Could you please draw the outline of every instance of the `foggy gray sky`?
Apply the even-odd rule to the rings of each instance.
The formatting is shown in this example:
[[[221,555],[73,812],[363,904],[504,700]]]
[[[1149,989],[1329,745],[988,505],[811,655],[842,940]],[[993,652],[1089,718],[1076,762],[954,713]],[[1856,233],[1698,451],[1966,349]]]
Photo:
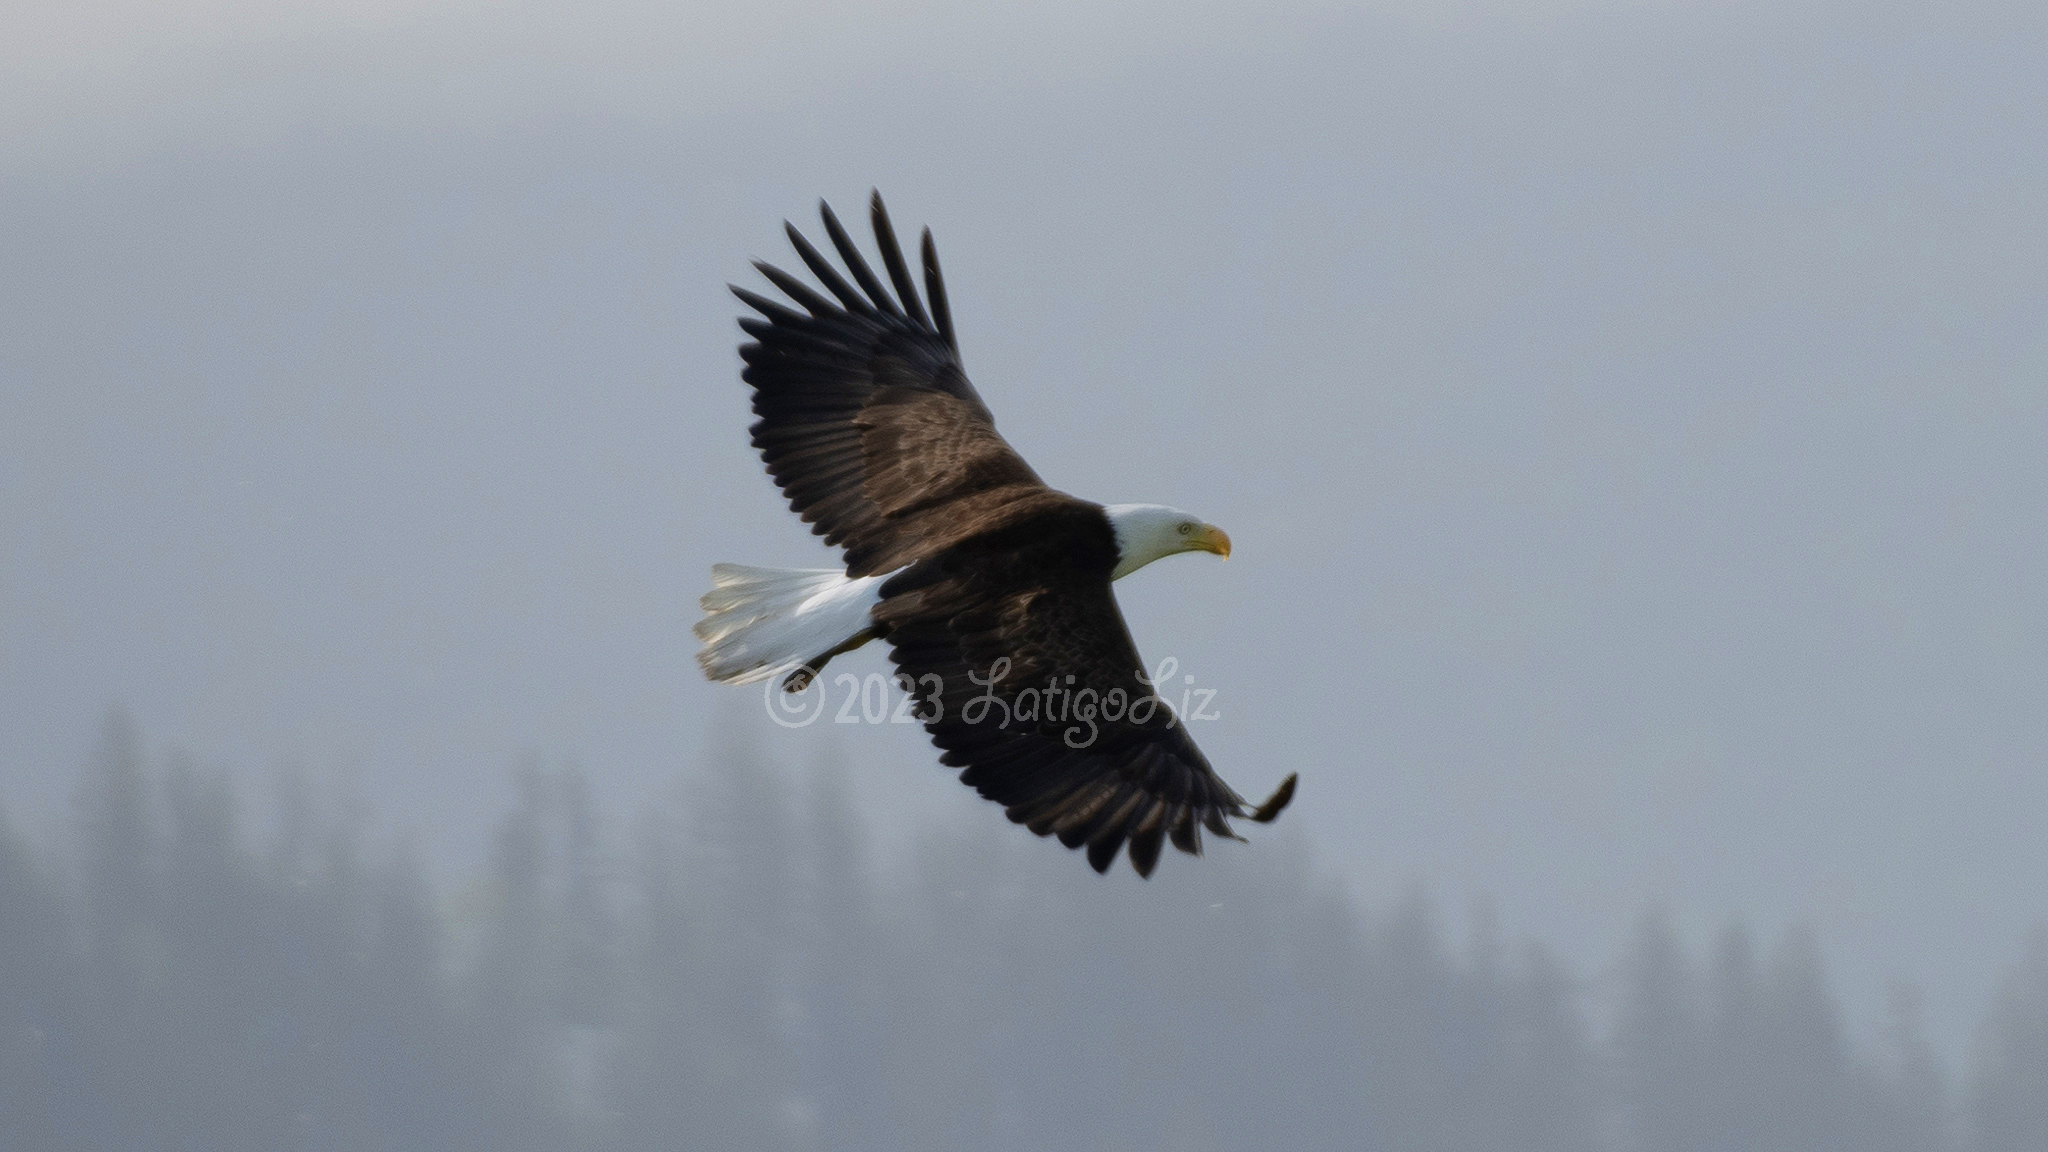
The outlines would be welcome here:
[[[2047,784],[2048,338],[2048,19],[2037,5],[1319,4],[1268,17],[1175,5],[759,6],[747,17],[672,5],[307,5],[101,5],[0,13],[0,790],[24,830],[53,835],[106,706],[125,701],[152,741],[255,774],[294,761],[467,860],[522,754],[580,761],[622,810],[721,740],[853,761],[880,832],[934,815],[1021,837],[902,728],[774,730],[753,691],[703,683],[688,630],[711,562],[827,564],[749,452],[728,281],[751,282],[748,258],[786,259],[778,224],[883,189],[901,227],[936,230],[968,368],[1010,439],[1053,484],[1093,499],[1171,501],[1229,529],[1234,559],[1162,563],[1119,587],[1141,647],[1215,687],[1221,717],[1194,732],[1226,778],[1249,795],[1300,769],[1295,821],[1326,860],[1371,895],[1421,881],[1601,969],[1646,901],[1664,898],[1687,924],[1813,922],[1859,1020],[1894,978],[1920,982],[1951,1045],[2048,899]]]

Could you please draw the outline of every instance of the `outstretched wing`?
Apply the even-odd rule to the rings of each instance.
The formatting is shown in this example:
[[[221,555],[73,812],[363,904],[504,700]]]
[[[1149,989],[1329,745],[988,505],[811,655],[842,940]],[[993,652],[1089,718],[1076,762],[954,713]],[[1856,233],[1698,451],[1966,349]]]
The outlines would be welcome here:
[[[882,602],[874,611],[944,764],[963,769],[960,778],[1039,835],[1055,835],[1071,849],[1086,845],[1090,866],[1104,872],[1127,843],[1134,870],[1149,877],[1165,841],[1190,854],[1201,853],[1201,828],[1234,839],[1228,818],[1270,821],[1292,799],[1292,774],[1266,803],[1253,810],[1214,771],[1171,709],[1155,695],[1109,586],[1116,548],[1107,522],[1095,506],[1069,498],[1063,506],[1044,506],[1027,521],[924,560],[884,584]]]
[[[887,573],[947,545],[966,522],[986,526],[992,514],[1046,490],[1037,476],[995,430],[992,417],[962,370],[930,230],[922,238],[923,273],[931,311],[923,307],[878,193],[871,199],[871,224],[894,294],[875,275],[828,206],[820,203],[825,228],[853,284],[788,224],[792,244],[831,299],[778,268],[757,261],[756,266],[797,308],[737,287],[731,290],[761,316],[741,318],[740,326],[754,340],[741,346],[743,379],[754,387],[752,441],[795,512],[829,543],[843,547],[849,575]]]

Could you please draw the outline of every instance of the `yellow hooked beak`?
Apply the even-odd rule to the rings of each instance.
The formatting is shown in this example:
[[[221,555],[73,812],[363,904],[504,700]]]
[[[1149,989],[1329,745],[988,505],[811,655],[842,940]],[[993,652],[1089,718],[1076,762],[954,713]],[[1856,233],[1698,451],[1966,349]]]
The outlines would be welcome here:
[[[1189,547],[1214,553],[1226,559],[1231,555],[1231,540],[1223,530],[1212,525],[1204,525],[1197,533],[1189,538]]]

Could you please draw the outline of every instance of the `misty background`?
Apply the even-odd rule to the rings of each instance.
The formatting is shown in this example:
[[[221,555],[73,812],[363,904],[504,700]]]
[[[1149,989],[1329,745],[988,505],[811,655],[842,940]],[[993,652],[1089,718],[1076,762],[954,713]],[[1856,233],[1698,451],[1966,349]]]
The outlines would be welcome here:
[[[2048,16],[2032,4],[1327,4],[1248,13],[1226,5],[524,6],[392,3],[88,5],[0,13],[0,792],[14,837],[60,881],[83,858],[79,791],[118,703],[155,762],[182,755],[234,782],[252,844],[279,832],[281,779],[362,820],[364,845],[399,844],[437,901],[492,876],[493,827],[522,802],[520,763],[578,764],[598,823],[624,833],[688,779],[732,763],[844,767],[845,806],[883,867],[916,868],[921,837],[957,834],[1047,884],[1101,883],[950,779],[914,728],[770,725],[757,692],[703,683],[688,630],[713,561],[822,566],[831,559],[783,507],[747,445],[729,282],[752,283],[748,258],[789,259],[777,225],[882,189],[902,229],[935,228],[967,365],[1007,436],[1052,484],[1093,499],[1170,501],[1230,531],[1233,560],[1156,565],[1118,590],[1141,649],[1215,689],[1216,719],[1194,733],[1227,780],[1252,795],[1299,769],[1303,790],[1280,830],[1164,865],[1163,893],[1298,859],[1376,922],[1415,898],[1444,910],[1450,937],[1538,942],[1572,978],[1590,1035],[1610,1034],[1650,907],[1699,955],[1732,923],[1812,941],[1854,1044],[1877,1044],[1907,1002],[1958,1084],[2045,898],[2048,513]]]
[[[0,1126],[11,1148],[1041,1148],[1428,1148],[1450,1150],[2028,1152],[2048,1130],[2048,932],[2039,932],[2003,981],[1962,1084],[1952,1085],[1905,997],[1873,1041],[1848,1037],[1811,933],[1792,929],[1767,945],[1740,924],[1695,950],[1657,910],[1639,919],[1604,1026],[1589,1026],[1588,989],[1538,943],[1511,944],[1485,923],[1455,948],[1423,895],[1372,913],[1315,868],[1300,833],[1147,883],[1124,871],[1098,879],[1022,842],[933,827],[887,863],[852,814],[843,764],[778,765],[735,749],[683,777],[621,837],[596,816],[582,772],[530,762],[517,773],[517,798],[493,824],[485,866],[450,899],[436,899],[408,845],[369,851],[359,821],[324,817],[292,790],[279,800],[277,832],[251,844],[228,779],[180,760],[148,763],[132,719],[115,712],[80,780],[82,848],[71,885],[11,838],[0,838]]]

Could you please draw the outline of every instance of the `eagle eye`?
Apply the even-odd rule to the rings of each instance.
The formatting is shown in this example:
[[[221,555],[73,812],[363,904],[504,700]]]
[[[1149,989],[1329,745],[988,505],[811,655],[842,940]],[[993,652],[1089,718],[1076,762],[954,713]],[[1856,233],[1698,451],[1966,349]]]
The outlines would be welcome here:
[[[1177,527],[1177,533],[1184,536],[1189,534],[1193,531],[1194,525],[1190,522],[1181,522]]]

